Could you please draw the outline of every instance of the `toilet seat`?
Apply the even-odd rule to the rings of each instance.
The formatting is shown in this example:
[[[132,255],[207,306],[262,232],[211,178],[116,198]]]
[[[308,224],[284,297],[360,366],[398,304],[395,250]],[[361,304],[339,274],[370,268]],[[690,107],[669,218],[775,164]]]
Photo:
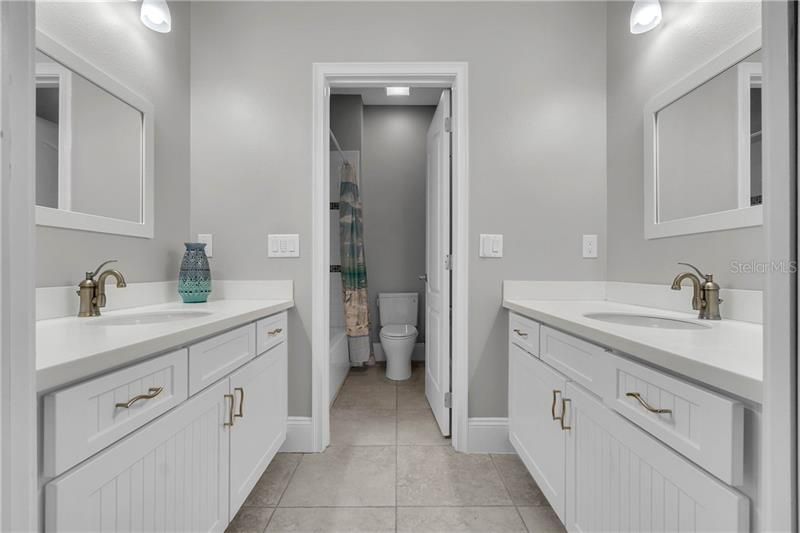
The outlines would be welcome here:
[[[416,336],[418,332],[415,326],[407,325],[387,325],[380,329],[380,335],[389,338],[406,338]]]

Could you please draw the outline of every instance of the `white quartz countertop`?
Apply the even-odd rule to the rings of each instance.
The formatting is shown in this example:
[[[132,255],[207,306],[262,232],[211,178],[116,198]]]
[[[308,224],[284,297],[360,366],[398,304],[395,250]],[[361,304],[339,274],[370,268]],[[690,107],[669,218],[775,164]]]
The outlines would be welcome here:
[[[37,390],[41,392],[54,389],[149,357],[155,354],[187,345],[204,338],[285,310],[294,306],[292,299],[265,299],[261,300],[213,300],[206,303],[186,304],[178,302],[132,308],[104,313],[102,317],[85,318],[69,317],[36,321],[36,352]],[[104,325],[104,318],[150,313],[167,313],[185,311],[206,312],[210,314],[178,320],[136,325]]]
[[[763,362],[762,328],[760,324],[730,320],[712,321],[698,320],[695,314],[684,313],[601,300],[540,300],[504,299],[503,307],[552,327],[641,360],[756,403],[761,403]],[[702,323],[710,328],[685,330],[652,328],[606,322],[585,317],[585,313],[620,313],[667,317]]]

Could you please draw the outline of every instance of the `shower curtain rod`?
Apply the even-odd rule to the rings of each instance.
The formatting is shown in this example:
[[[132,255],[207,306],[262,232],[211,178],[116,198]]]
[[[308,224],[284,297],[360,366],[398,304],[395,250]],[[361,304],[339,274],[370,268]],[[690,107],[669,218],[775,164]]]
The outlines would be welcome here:
[[[342,158],[345,163],[350,164],[341,148],[339,143],[332,130],[333,129],[329,129],[330,137],[332,139],[335,146]]]

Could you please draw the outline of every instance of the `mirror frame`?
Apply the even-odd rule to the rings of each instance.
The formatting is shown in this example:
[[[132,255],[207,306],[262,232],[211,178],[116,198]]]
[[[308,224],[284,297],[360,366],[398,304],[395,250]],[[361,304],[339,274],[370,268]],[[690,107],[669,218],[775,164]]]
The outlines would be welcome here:
[[[652,239],[763,225],[763,205],[740,207],[729,210],[660,222],[658,220],[658,174],[657,170],[658,156],[657,113],[667,106],[743,60],[762,48],[762,37],[760,28],[746,36],[688,75],[647,102],[644,108],[644,233],[646,239]]]
[[[55,60],[63,66],[86,79],[141,112],[142,116],[142,191],[141,222],[132,221],[41,206],[36,206],[36,225],[153,239],[154,234],[154,107],[150,102],[106,73],[38,29],[36,35],[36,49]]]

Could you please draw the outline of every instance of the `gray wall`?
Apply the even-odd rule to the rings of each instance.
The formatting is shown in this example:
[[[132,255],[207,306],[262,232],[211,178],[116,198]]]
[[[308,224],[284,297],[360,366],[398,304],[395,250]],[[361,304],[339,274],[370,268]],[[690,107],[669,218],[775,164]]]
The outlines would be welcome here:
[[[330,126],[343,151],[352,150],[360,151],[362,147],[363,113],[363,105],[361,95],[332,95],[330,103]],[[335,146],[331,139],[331,150],[335,150]]]
[[[82,279],[84,271],[95,268],[102,259],[115,258],[120,260],[119,267],[130,281],[155,281],[176,279],[184,241],[189,238],[189,28],[190,20],[188,3],[169,2],[172,18],[172,31],[166,35],[153,32],[142,25],[139,18],[140,2],[81,3],[37,2],[37,27],[153,103],[155,110],[155,239],[144,239],[44,227],[37,227],[37,286],[72,285]]]
[[[646,34],[632,35],[628,30],[630,2],[610,2],[608,6],[607,33],[608,81],[608,187],[607,191],[608,231],[607,267],[609,280],[668,284],[679,270],[678,261],[693,262],[706,271],[715,273],[721,285],[732,288],[762,289],[762,277],[754,274],[735,274],[730,272],[730,261],[735,260],[746,262],[765,259],[762,227],[750,228],[651,240],[643,239],[643,107],[648,100],[706,62],[761,24],[761,2],[733,3],[701,2],[663,2],[663,26]]]
[[[606,6],[602,3],[269,3],[199,2],[192,5],[192,231],[215,233],[215,273],[229,279],[294,279],[296,305],[290,323],[290,415],[304,416],[311,413],[311,107],[312,63],[340,61],[469,61],[470,189],[470,316],[469,321],[470,417],[507,415],[507,317],[501,306],[501,284],[503,279],[605,279],[605,261],[581,259],[581,233],[598,233],[603,244],[605,235],[606,135]],[[300,259],[267,259],[266,236],[269,232],[297,232],[302,236]],[[478,233],[505,233],[505,259],[486,260],[477,258]]]
[[[418,342],[424,342],[425,329],[424,303],[425,285],[417,277],[425,272],[426,234],[426,174],[427,154],[426,141],[427,131],[436,108],[431,106],[365,106],[364,111],[364,139],[362,169],[362,181],[370,306],[373,319],[372,337],[374,342],[379,342],[378,334],[380,326],[377,301],[379,292],[415,292],[419,293]]]

